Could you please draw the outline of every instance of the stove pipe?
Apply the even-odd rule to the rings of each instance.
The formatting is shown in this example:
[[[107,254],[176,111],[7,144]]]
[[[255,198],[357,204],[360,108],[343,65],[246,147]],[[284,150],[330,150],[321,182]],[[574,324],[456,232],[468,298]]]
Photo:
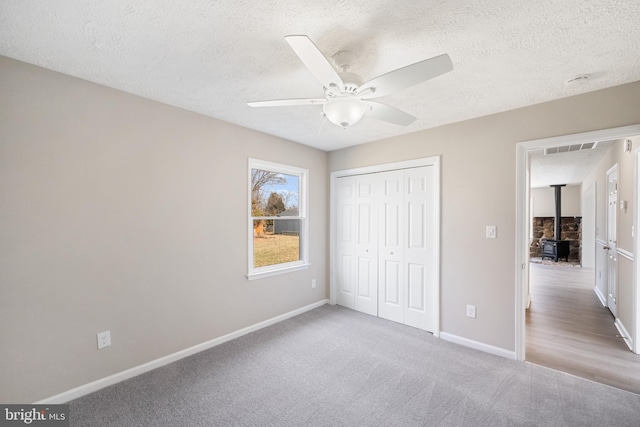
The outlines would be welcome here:
[[[554,240],[561,240],[561,188],[567,185],[563,184],[561,185],[551,185],[555,190],[555,207],[554,228]]]

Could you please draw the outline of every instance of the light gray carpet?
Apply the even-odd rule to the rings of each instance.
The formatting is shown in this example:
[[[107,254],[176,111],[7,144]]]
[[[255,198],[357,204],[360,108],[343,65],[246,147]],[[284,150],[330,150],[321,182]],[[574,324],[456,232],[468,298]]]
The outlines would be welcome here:
[[[640,426],[640,396],[534,365],[504,359],[440,340],[425,332],[339,307],[325,306],[71,402],[71,426],[540,426]]]

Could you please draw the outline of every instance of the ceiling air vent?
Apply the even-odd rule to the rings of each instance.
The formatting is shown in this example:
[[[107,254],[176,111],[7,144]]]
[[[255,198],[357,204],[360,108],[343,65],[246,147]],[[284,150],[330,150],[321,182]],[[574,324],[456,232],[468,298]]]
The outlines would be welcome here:
[[[544,154],[546,155],[560,153],[581,151],[584,150],[590,150],[596,148],[599,142],[589,142],[587,143],[576,144],[554,147],[549,147],[544,149]]]

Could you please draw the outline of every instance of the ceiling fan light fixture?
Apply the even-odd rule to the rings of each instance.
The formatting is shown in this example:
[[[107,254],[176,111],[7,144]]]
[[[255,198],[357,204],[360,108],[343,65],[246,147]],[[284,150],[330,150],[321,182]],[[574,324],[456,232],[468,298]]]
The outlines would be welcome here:
[[[283,99],[252,102],[247,104],[252,107],[323,105],[323,114],[330,122],[345,129],[359,122],[365,114],[374,119],[401,126],[410,126],[417,118],[391,106],[372,100],[418,84],[451,71],[453,67],[450,57],[446,54],[423,60],[388,72],[363,83],[358,75],[349,71],[354,59],[353,52],[341,51],[332,56],[334,66],[330,62],[307,35],[290,35],[284,37],[295,53],[324,89],[324,98]]]
[[[351,126],[361,120],[367,110],[367,106],[363,101],[358,98],[352,97],[338,97],[330,100],[323,105],[323,110],[327,118],[334,124],[343,128]]]

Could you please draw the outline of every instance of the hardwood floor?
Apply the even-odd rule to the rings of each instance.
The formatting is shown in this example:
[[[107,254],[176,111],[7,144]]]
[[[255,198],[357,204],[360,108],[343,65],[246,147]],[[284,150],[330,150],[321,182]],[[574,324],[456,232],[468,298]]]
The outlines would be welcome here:
[[[619,334],[614,324],[614,318],[607,308],[603,307],[594,291],[594,270],[570,266],[546,265],[531,263],[531,289],[532,301],[526,316],[527,327],[526,334],[526,361],[640,394],[640,356],[631,352]]]

